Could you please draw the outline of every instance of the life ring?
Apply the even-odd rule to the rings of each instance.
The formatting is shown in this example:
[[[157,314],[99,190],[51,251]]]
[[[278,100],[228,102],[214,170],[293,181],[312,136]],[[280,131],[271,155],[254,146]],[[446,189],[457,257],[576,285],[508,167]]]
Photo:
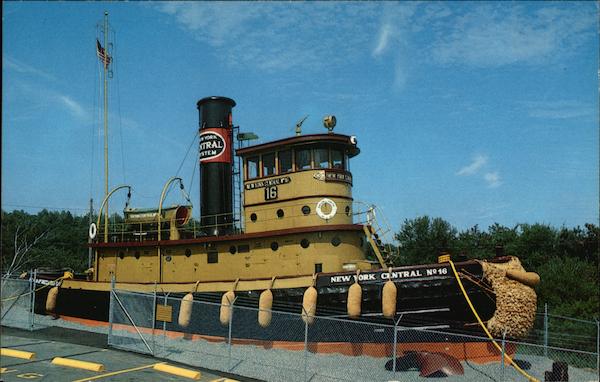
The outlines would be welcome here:
[[[334,217],[337,211],[337,207],[336,203],[332,200],[327,198],[323,198],[317,203],[316,208],[316,212],[319,217],[325,220],[328,220]],[[322,209],[324,205],[329,205],[331,210],[328,214],[324,213]]]
[[[89,228],[89,236],[91,239],[95,239],[97,235],[97,227],[95,223],[91,223],[91,224]]]

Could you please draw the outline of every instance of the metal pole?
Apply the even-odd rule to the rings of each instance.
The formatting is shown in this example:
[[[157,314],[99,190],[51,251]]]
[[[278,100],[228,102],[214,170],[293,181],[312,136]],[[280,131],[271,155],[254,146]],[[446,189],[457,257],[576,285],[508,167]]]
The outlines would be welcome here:
[[[108,52],[108,12],[105,10],[104,19],[104,50],[105,57],[102,63],[104,69],[103,74],[104,72],[104,158],[105,180],[105,195],[108,195],[109,174],[108,157],[108,95],[107,76],[109,59]],[[104,242],[108,242],[108,222],[109,214],[108,201],[107,203],[105,213],[104,238]]]
[[[394,318],[394,335],[393,354],[393,372],[395,376],[396,371],[396,367],[397,349],[397,333],[398,329],[397,326],[397,322]]]
[[[36,289],[37,271],[37,267],[33,272],[33,280],[32,301],[31,307],[32,321],[32,330],[34,329],[35,325],[35,311],[36,293]]]
[[[597,360],[596,370],[599,374],[600,372],[600,320],[596,320],[597,328],[597,348],[596,346]]]
[[[29,278],[29,293],[28,295],[30,307],[29,308],[29,317],[28,315],[29,330],[32,331],[33,329],[33,309],[34,311],[32,300],[33,296],[33,292],[35,289],[35,284],[33,278],[33,272],[31,269],[29,272],[30,277]]]
[[[548,357],[548,348],[547,350],[548,344],[548,306],[546,302],[544,305],[544,356]]]
[[[307,377],[308,357],[308,320],[306,320],[305,325],[304,346],[304,382],[308,381]]]
[[[232,302],[230,306],[231,308],[228,326],[228,371],[231,371],[232,351],[232,328],[233,314],[235,306],[235,300],[238,298],[234,298],[234,301]]]
[[[114,314],[114,305],[115,283],[115,278],[113,273],[111,276],[111,287],[110,291],[109,308],[109,324],[108,341],[108,345],[111,345],[112,335],[113,326]]]
[[[163,321],[163,352],[166,346],[166,321]],[[169,292],[165,294],[164,299],[164,306],[167,306],[168,299],[168,295],[171,293]]]
[[[156,354],[156,350],[155,352],[156,347],[155,342],[155,331],[157,300],[157,285],[156,280],[154,284],[153,303],[153,312],[152,333],[152,355],[155,356]]]
[[[502,372],[501,377],[501,381],[504,381],[505,371],[505,346],[506,330],[503,331],[502,342],[502,346],[501,357],[502,355],[501,364],[501,368]]]

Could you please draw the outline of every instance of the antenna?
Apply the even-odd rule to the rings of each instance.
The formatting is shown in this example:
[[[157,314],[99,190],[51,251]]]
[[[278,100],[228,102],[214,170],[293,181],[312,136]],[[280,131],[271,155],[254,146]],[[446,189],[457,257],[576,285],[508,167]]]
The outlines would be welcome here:
[[[300,136],[302,132],[301,129],[301,127],[303,123],[308,117],[310,115],[307,115],[304,117],[296,123],[295,130],[296,136]]]

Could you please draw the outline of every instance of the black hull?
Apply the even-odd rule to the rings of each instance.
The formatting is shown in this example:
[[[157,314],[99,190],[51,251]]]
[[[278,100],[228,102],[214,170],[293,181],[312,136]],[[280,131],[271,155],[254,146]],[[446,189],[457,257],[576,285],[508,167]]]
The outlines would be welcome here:
[[[462,342],[464,338],[457,336],[447,336],[446,333],[483,335],[452,274],[447,272],[433,277],[417,277],[394,280],[398,291],[396,320],[398,326],[410,328],[424,328],[433,330],[412,335],[408,332],[396,339],[400,342]],[[348,342],[377,343],[390,342],[393,338],[394,321],[381,316],[382,285],[381,276],[388,272],[371,272],[371,281],[366,274],[363,286],[361,319],[348,319],[346,314],[347,292],[353,281],[334,283],[336,275],[326,274],[318,276],[316,286],[318,291],[317,310],[318,325],[314,325],[310,332],[310,340],[316,342]],[[273,341],[304,341],[304,323],[298,315],[301,311],[304,288],[273,289],[273,318],[270,327],[262,328],[257,321],[258,300],[261,291],[237,292],[232,329],[233,338],[248,340]],[[183,294],[169,294],[168,305],[173,305],[173,322],[165,324],[167,331],[212,337],[227,337],[229,328],[219,323],[219,312],[222,293],[196,293],[195,300],[209,303],[200,306],[196,304],[190,325],[182,329],[177,323],[180,300]],[[73,317],[108,322],[109,314],[110,292],[61,288],[57,302],[56,314]],[[483,320],[489,319],[495,311],[495,296],[473,282],[464,281],[469,297]],[[139,297],[136,305],[125,295],[122,303],[137,326],[152,328],[153,298]],[[476,262],[457,263],[458,270],[482,282],[482,267]],[[36,311],[41,313],[45,310],[45,292],[36,298]],[[406,268],[420,270],[444,267],[439,265]],[[129,325],[129,321],[118,317],[112,322]],[[164,301],[164,296],[158,293],[156,302],[160,304]],[[372,325],[359,325],[360,322],[382,325],[376,328]],[[157,322],[156,326],[162,328],[162,322]]]

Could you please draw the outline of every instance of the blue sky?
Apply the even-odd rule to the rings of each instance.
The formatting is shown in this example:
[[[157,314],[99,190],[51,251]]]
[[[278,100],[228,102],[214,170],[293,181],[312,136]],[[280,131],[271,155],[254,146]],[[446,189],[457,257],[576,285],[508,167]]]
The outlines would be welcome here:
[[[362,152],[352,163],[355,199],[381,206],[394,230],[403,220],[425,214],[442,217],[461,229],[476,225],[532,223],[573,226],[598,221],[598,10],[595,2],[530,2],[496,3],[442,2],[236,3],[200,2],[175,3],[3,2],[2,104],[2,208],[38,211],[39,207],[64,208],[83,214],[92,195],[97,209],[103,192],[102,141],[98,92],[100,67],[95,52],[96,27],[107,9],[115,34],[113,77],[110,84],[110,115],[111,187],[125,182],[134,186],[132,205],[149,207],[157,204],[164,181],[176,174],[198,127],[196,100],[213,94],[235,98],[234,123],[258,134],[263,142],[292,135],[295,123],[307,114],[304,133],[323,133],[322,116],[336,114],[338,133],[356,135]],[[198,176],[194,161],[195,146],[179,171],[199,213]],[[122,194],[110,205],[113,212],[123,208]],[[181,202],[180,194],[171,192],[169,202]]]

